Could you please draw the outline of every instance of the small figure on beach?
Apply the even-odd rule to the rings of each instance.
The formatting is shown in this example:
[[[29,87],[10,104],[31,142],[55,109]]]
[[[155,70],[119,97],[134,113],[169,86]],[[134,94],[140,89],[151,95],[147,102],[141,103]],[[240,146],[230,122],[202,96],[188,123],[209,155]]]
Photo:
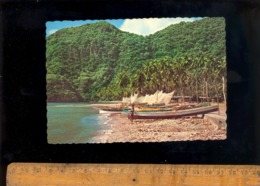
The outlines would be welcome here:
[[[135,108],[134,110],[134,104],[132,104],[131,113],[131,119],[129,120],[133,121],[134,112]]]

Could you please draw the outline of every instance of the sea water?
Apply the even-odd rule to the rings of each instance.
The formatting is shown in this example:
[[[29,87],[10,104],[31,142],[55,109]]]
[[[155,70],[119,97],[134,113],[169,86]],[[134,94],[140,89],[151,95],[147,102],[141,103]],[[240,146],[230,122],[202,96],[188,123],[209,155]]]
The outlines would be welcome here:
[[[107,115],[99,114],[98,110],[90,104],[82,103],[47,103],[47,127],[48,143],[53,144],[61,144],[84,143],[93,142],[92,140],[95,136],[99,130],[105,129],[109,126],[105,125],[108,121]]]

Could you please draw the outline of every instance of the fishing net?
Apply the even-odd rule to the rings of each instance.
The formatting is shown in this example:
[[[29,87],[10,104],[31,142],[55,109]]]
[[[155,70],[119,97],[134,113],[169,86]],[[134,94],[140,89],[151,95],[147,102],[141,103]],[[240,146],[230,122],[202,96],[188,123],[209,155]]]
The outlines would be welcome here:
[[[130,97],[123,97],[123,98],[122,102],[124,103],[131,104],[135,103],[136,104],[144,104],[144,103],[149,105],[160,104],[164,104],[166,105],[170,103],[171,99],[174,94],[175,91],[168,93],[163,93],[163,91],[156,91],[154,94],[150,94],[152,95],[147,94],[144,96],[139,96],[138,98],[138,94],[131,95]]]

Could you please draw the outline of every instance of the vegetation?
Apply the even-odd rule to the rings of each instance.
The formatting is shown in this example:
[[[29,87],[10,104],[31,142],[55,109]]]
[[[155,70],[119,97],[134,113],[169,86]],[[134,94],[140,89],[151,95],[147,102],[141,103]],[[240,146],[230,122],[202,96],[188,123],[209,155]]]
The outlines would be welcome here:
[[[123,96],[128,96],[134,93],[147,94],[153,93],[157,90],[162,90],[166,93],[176,89],[176,94],[181,95],[213,97],[221,96],[224,100],[222,80],[226,75],[225,44],[225,23],[223,18],[204,18],[204,19],[188,23],[182,22],[178,24],[169,26],[163,30],[151,35],[145,37],[121,31],[120,30],[104,21],[92,24],[87,24],[79,27],[63,29],[47,37],[46,47],[47,89],[48,101],[87,101],[110,100],[122,99]]]

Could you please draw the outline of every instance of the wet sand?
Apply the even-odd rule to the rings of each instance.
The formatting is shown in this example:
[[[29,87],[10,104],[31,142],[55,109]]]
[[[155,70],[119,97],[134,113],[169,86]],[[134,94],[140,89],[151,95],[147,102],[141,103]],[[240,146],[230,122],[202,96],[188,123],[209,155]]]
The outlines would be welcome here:
[[[93,143],[103,143],[126,142],[159,142],[182,141],[207,140],[222,140],[226,139],[226,125],[215,123],[205,117],[203,119],[191,117],[187,118],[174,119],[154,120],[134,120],[133,122],[128,119],[126,114],[117,113],[113,113],[108,115],[110,120],[106,123],[108,129],[97,132],[96,137],[93,138]],[[220,115],[224,116],[226,112],[221,109]],[[210,114],[213,115],[218,115],[218,111]]]

